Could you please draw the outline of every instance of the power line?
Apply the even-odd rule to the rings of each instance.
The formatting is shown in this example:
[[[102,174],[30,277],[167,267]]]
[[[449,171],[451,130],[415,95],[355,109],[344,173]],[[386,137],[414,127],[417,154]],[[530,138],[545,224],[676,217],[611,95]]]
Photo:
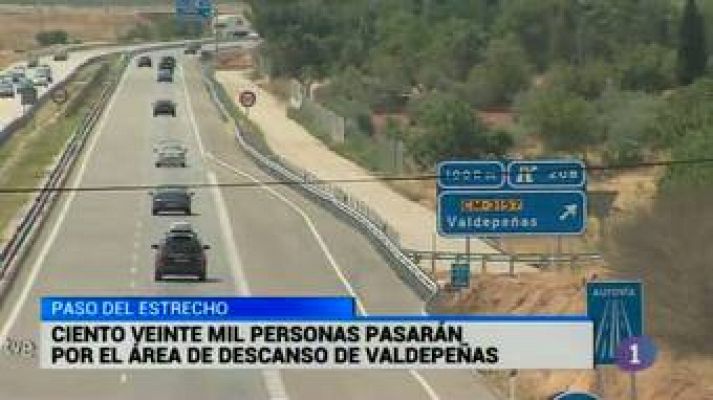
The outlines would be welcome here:
[[[102,185],[75,187],[38,188],[34,187],[16,187],[0,188],[0,194],[20,194],[40,192],[115,192],[148,191],[157,189],[164,186],[180,186],[192,189],[217,188],[253,188],[263,186],[298,186],[306,184],[319,185],[325,185],[341,183],[348,184],[366,183],[384,181],[388,182],[409,181],[427,181],[436,180],[439,176],[435,174],[395,175],[377,175],[373,176],[341,179],[307,179],[299,182],[282,180],[273,180],[257,182],[239,182],[211,184],[207,183],[179,183],[148,185]],[[698,159],[674,160],[606,165],[587,165],[584,171],[609,171],[667,166],[713,164],[713,158],[696,158]]]

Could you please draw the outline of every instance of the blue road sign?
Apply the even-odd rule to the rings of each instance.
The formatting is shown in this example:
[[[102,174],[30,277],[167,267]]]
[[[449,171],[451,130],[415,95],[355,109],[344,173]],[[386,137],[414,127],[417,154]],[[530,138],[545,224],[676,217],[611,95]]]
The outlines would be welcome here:
[[[558,190],[573,189],[583,189],[586,182],[586,173],[584,163],[578,160],[544,160],[540,161],[512,161],[508,166],[508,185],[515,189],[527,190],[544,189]]]
[[[443,191],[438,197],[437,225],[439,233],[443,236],[457,237],[478,236],[531,235],[541,234],[554,235],[580,234],[585,230],[587,206],[585,194],[581,191]]]
[[[596,395],[584,392],[565,392],[559,394],[552,399],[555,400],[600,400],[600,398]]]
[[[621,342],[630,337],[638,337],[643,335],[643,290],[641,282],[635,281],[596,281],[587,283],[587,314],[593,320],[594,334],[594,365],[608,365],[616,363],[616,353]]]
[[[436,169],[437,173],[437,185],[439,189],[499,189],[504,187],[506,182],[506,170],[503,162],[495,160],[487,160],[485,161],[448,161],[439,163]]]
[[[468,288],[470,285],[470,263],[454,263],[451,267],[451,287],[456,288]]]
[[[175,0],[175,6],[176,14],[181,17],[197,17],[210,18],[213,13],[213,7],[212,0]]]
[[[197,14],[205,18],[211,18],[213,15],[213,7],[212,0],[197,0],[196,8],[197,10]]]

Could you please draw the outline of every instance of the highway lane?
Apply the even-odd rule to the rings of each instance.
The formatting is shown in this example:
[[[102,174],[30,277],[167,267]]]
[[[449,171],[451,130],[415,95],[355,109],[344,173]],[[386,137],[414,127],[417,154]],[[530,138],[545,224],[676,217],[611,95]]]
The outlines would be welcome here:
[[[223,190],[234,230],[243,255],[246,277],[256,293],[277,295],[294,294],[332,294],[337,287],[341,293],[356,296],[365,312],[371,314],[419,314],[423,312],[423,302],[396,275],[368,240],[349,224],[335,217],[333,213],[307,199],[293,187],[271,186],[267,188],[250,189],[242,188]],[[494,395],[482,384],[482,378],[469,371],[420,371],[416,374],[403,371],[338,371],[316,372],[284,371],[283,375],[287,392],[296,398],[325,399],[324,389],[326,382],[333,382],[345,398],[391,398],[494,399]],[[223,124],[216,113],[211,111],[212,104],[202,84],[199,70],[195,62],[187,62],[185,70],[199,131],[210,159],[228,173],[219,173],[222,182],[275,181],[274,177],[266,174],[255,165],[246,154],[238,151],[231,126]],[[313,265],[295,261],[295,256],[304,253],[319,240],[323,240],[324,245],[322,261]],[[274,218],[275,213],[284,213],[279,204],[285,200],[292,204],[293,217],[304,222],[281,227],[280,222],[288,217]],[[303,229],[311,223],[316,233],[312,235],[312,240],[304,241],[305,235],[289,231],[294,226]],[[287,249],[287,252],[275,252],[274,249]]]
[[[188,217],[212,248],[209,252],[208,282],[175,281],[157,283],[153,281],[153,254],[150,246],[177,217],[152,217],[146,192],[82,192],[64,195],[28,259],[0,315],[4,324],[0,332],[11,337],[37,339],[37,300],[44,295],[195,295],[247,294],[286,295],[355,294],[364,310],[370,313],[419,313],[424,305],[395,275],[371,245],[358,231],[288,187],[257,187],[198,191],[195,200],[196,215]],[[221,183],[273,179],[262,172],[237,147],[227,126],[220,120],[202,85],[195,60],[183,58],[174,84],[156,84],[154,69],[139,70],[132,64],[89,145],[89,155],[82,160],[73,178],[83,186],[205,182],[213,180]],[[65,398],[227,398],[253,399],[278,398],[285,393],[292,399],[330,399],[336,396],[351,399],[408,398],[412,399],[491,398],[478,384],[477,378],[466,371],[419,371],[284,371],[278,374],[253,371],[44,371],[36,369],[36,361],[4,357],[0,361],[0,398],[24,399]],[[152,145],[163,137],[180,137],[189,147],[189,166],[186,170],[153,168]],[[150,102],[159,97],[173,98],[178,104],[178,118],[151,118]]]
[[[149,198],[146,192],[84,192],[65,196],[72,198],[52,242],[52,229],[44,233],[22,270],[40,268],[35,281],[19,279],[7,304],[19,301],[26,282],[31,283],[29,292],[9,333],[10,337],[37,339],[37,301],[43,295],[111,295],[134,294],[157,295],[227,295],[236,293],[225,250],[222,246],[218,220],[210,193],[198,193],[195,200],[196,217],[189,217],[206,242],[214,245],[209,255],[210,268],[207,282],[153,282],[153,254],[150,246],[177,217],[154,217],[150,215]],[[158,96],[176,97],[181,111],[180,91],[168,85],[158,85],[155,81],[155,70],[139,70],[132,66],[125,77],[113,102],[93,138],[95,143],[84,170],[77,170],[80,186],[148,184],[195,181],[205,181],[205,168],[200,158],[190,158],[190,168],[183,171],[154,168],[153,144],[163,136],[183,137],[189,146],[194,149],[185,113],[181,112],[177,118],[151,116],[151,102]],[[149,371],[121,373],[117,371],[45,371],[36,369],[36,360],[21,361],[4,357],[0,369],[0,398],[24,399],[87,398],[127,398],[190,399],[202,396],[209,398],[231,398],[236,393],[244,393],[247,398],[268,398],[261,374],[257,371]],[[3,322],[12,322],[12,307],[3,307]],[[42,253],[44,244],[50,244],[46,255]],[[62,215],[64,203],[55,209]]]

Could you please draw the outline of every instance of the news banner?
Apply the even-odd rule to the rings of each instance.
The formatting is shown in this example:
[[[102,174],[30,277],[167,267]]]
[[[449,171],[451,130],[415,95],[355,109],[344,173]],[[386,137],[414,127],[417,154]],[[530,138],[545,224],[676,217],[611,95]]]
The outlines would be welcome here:
[[[361,316],[356,313],[354,299],[347,297],[210,297],[188,298],[150,297],[46,297],[41,299],[40,366],[49,369],[212,369],[250,369],[261,368],[284,369],[414,368],[423,369],[593,369],[593,322],[585,316],[573,315],[526,316],[496,315]]]

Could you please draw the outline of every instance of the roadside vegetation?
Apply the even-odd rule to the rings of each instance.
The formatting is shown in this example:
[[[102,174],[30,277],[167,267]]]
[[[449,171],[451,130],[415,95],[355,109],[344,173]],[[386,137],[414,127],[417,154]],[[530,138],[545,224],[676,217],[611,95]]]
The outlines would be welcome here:
[[[389,134],[404,140],[412,170],[431,171],[436,159],[506,154],[517,149],[522,137],[534,137],[544,144],[546,153],[572,155],[606,163],[632,163],[687,151],[688,133],[707,127],[684,125],[684,132],[673,137],[667,121],[685,121],[692,112],[684,104],[706,90],[710,73],[707,63],[713,40],[705,41],[705,32],[713,27],[713,6],[708,2],[661,0],[626,2],[613,0],[591,1],[496,1],[472,0],[439,2],[407,0],[376,2],[362,0],[335,2],[322,0],[280,1],[267,2],[251,1],[253,23],[267,41],[261,51],[262,66],[270,76],[296,79],[305,85],[316,100],[354,123],[352,133],[374,138],[386,129],[374,126],[374,115],[400,115],[389,128]],[[512,114],[515,122],[509,129],[497,131],[482,122],[479,111],[504,110]],[[713,141],[704,131],[695,137],[700,143]],[[687,154],[692,157],[701,146],[691,146]],[[678,180],[680,174],[669,174],[668,178]]]
[[[600,276],[643,279],[647,289],[647,327],[662,348],[662,361],[644,378],[650,398],[707,398],[713,394],[703,382],[713,382],[712,351],[706,337],[713,323],[710,311],[711,276],[706,241],[713,216],[709,202],[713,168],[713,2],[700,0],[591,1],[467,0],[439,1],[413,0],[332,2],[327,0],[255,1],[251,3],[251,20],[265,41],[258,56],[262,71],[276,80],[293,79],[304,85],[308,97],[347,119],[345,143],[335,143],[313,122],[292,110],[292,116],[335,149],[376,172],[433,173],[435,163],[442,159],[512,156],[575,156],[593,165],[613,167],[591,171],[592,182],[614,177],[637,165],[669,161],[656,176],[653,198],[641,209],[620,209],[599,245],[608,263],[607,270],[596,270]],[[556,276],[569,292],[551,301],[546,297],[560,289],[546,279],[487,277],[495,302],[513,300],[533,306],[496,310],[475,290],[456,308],[463,312],[581,312],[582,280],[591,278],[589,273]],[[535,393],[539,382],[546,380],[548,388],[582,387],[592,389],[592,375],[550,373],[526,375],[535,397],[552,393]],[[390,142],[385,137],[403,142],[406,153],[402,172],[379,159]],[[625,393],[626,381],[614,377],[616,395]],[[488,117],[505,114],[510,122],[496,125]],[[692,380],[679,373],[672,383],[672,371],[691,371]],[[517,292],[500,287],[515,282]],[[564,307],[578,300],[576,307]]]
[[[112,56],[104,62],[90,64],[79,71],[75,79],[67,85],[67,90],[70,95],[69,100],[61,107],[50,101],[43,105],[25,127],[16,132],[0,146],[0,186],[7,188],[16,187],[34,187],[39,186],[53,166],[56,159],[62,152],[67,142],[100,94],[104,83],[116,76],[122,68],[119,56]],[[0,194],[0,242],[5,242],[12,233],[12,228],[23,208],[32,197],[34,193]]]
[[[209,26],[206,23],[198,21],[186,21],[182,20],[172,13],[157,13],[147,15],[143,21],[138,22],[119,37],[120,41],[128,42],[137,41],[166,41],[180,39],[192,39],[199,38],[210,32]]]

